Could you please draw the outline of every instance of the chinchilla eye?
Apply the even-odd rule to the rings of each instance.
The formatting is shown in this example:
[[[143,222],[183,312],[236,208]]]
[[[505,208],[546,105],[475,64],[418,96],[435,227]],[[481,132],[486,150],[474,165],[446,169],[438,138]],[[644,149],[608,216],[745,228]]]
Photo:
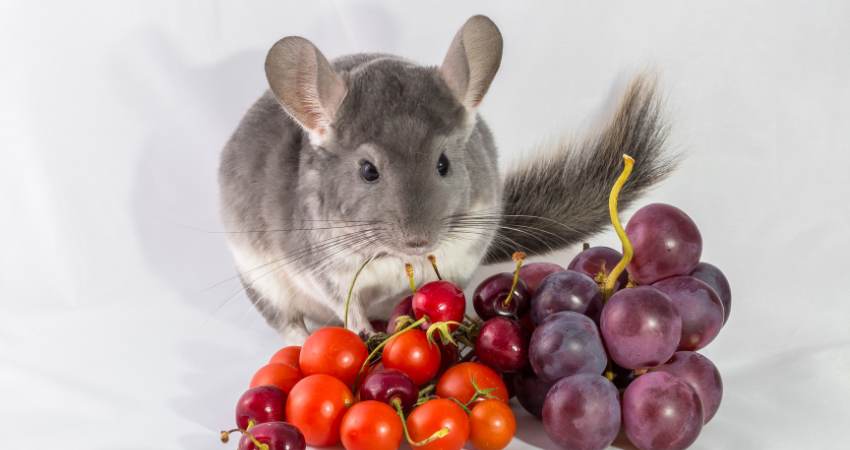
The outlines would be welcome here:
[[[369,161],[365,160],[361,160],[359,164],[360,164],[360,175],[363,180],[369,183],[377,181],[380,175],[377,169],[374,164]]]
[[[443,152],[439,157],[437,165],[437,170],[440,176],[446,176],[448,172],[449,168],[449,161]]]

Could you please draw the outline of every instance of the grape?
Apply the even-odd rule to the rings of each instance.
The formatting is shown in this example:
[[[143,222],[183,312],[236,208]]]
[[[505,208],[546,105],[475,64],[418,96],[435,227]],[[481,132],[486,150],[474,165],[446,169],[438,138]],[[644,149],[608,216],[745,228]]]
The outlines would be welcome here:
[[[528,364],[528,337],[516,321],[503,317],[494,317],[483,323],[476,340],[475,353],[481,362],[501,372],[509,372],[521,369]]]
[[[617,364],[625,368],[632,369],[653,367],[661,364],[668,360],[676,350],[681,337],[682,321],[669,297],[653,287],[642,286],[622,290],[615,293],[604,306],[601,316],[601,331],[611,357]]]
[[[524,282],[526,286],[529,296],[533,296],[541,282],[549,275],[553,273],[562,271],[565,269],[557,264],[545,262],[540,262],[536,263],[530,263],[525,265],[520,268],[519,275]]]
[[[602,307],[602,294],[597,283],[587,275],[579,272],[569,270],[554,273],[545,278],[538,288],[531,302],[531,312],[532,320],[538,325],[547,317],[556,312],[563,311],[572,311],[586,315],[597,320]]]
[[[681,339],[678,346],[678,350],[697,350],[703,348],[717,336],[723,324],[723,306],[714,290],[707,284],[691,276],[679,276],[655,282],[652,286],[666,294],[672,300],[673,304],[682,320]]]
[[[505,272],[496,274],[487,278],[479,284],[473,295],[473,305],[479,317],[485,320],[499,316],[517,317],[522,315],[529,309],[530,295],[524,282],[520,279],[514,289],[509,304],[503,303],[511,291],[513,283],[513,274]]]
[[[542,410],[545,397],[554,382],[545,381],[540,378],[531,370],[526,370],[513,375],[513,386],[517,399],[526,411],[539,418],[542,418]]]
[[[553,314],[533,331],[529,347],[529,359],[536,374],[544,380],[555,381],[566,376],[581,373],[601,374],[607,364],[607,358],[596,326],[590,318],[581,314],[569,311],[563,311]]]
[[[628,439],[641,450],[681,450],[691,445],[699,435],[703,424],[702,405],[694,389],[684,381],[668,373],[662,372],[650,372],[639,377],[630,384],[623,394],[622,407],[623,426]]]
[[[700,233],[693,221],[682,211],[670,205],[657,203],[648,205],[638,210],[627,223],[626,232],[634,248],[634,256],[628,267],[628,271],[632,278],[640,284],[650,284],[661,279],[678,275],[688,275],[698,264],[702,249],[702,241]]]
[[[679,351],[665,364],[653,370],[669,373],[688,383],[696,392],[701,401],[703,412],[704,422],[708,423],[718,410],[722,398],[723,390],[722,380],[719,372],[713,363],[706,357],[695,352]]]
[[[618,391],[610,381],[600,375],[584,374],[577,374],[562,379],[554,384],[545,398],[542,414],[544,428],[548,436],[564,450],[601,450],[607,448],[615,439],[620,429],[621,417]]]
[[[731,310],[731,289],[728,281],[724,275],[717,267],[705,262],[700,262],[690,275],[703,281],[713,288],[718,295],[724,307],[724,323],[727,321]]]
[[[621,253],[611,248],[599,246],[601,247],[591,247],[575,256],[568,266],[568,270],[574,270],[586,274],[596,281],[600,281],[600,274],[607,275],[618,264],[622,257]],[[615,291],[626,286],[628,279],[627,271],[623,271],[614,286]]]

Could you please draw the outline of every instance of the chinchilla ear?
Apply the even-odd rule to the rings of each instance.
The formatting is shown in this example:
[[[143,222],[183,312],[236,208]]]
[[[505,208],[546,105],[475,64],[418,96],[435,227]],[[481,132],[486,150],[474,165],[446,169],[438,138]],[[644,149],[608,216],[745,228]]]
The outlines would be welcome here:
[[[469,110],[475,109],[479,105],[487,91],[500,65],[503,45],[500,30],[487,16],[477,15],[468,19],[456,35],[439,70],[442,77],[460,102]]]
[[[266,58],[265,65],[266,74],[271,90],[288,114],[308,132],[312,138],[320,140],[326,136],[336,113],[347,92],[346,84],[339,75],[335,73],[329,62],[311,42],[303,38],[291,36],[283,38],[273,45]]]

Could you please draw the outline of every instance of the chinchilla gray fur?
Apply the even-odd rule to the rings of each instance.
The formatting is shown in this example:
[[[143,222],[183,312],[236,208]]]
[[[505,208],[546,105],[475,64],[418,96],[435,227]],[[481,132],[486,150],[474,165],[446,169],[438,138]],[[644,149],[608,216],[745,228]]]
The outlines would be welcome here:
[[[663,152],[665,133],[652,83],[640,76],[629,86],[619,110],[605,129],[579,145],[559,142],[501,179],[492,134],[476,111],[501,63],[502,39],[498,28],[485,16],[471,17],[456,34],[440,67],[421,66],[397,56],[378,54],[350,55],[329,62],[307,39],[286,37],[272,46],[265,63],[270,88],[248,111],[223,151],[219,174],[222,214],[235,264],[248,296],[271,325],[293,344],[307,337],[306,319],[317,324],[341,323],[343,306],[353,276],[365,261],[371,259],[357,280],[349,311],[349,328],[370,333],[369,317],[383,317],[409,290],[404,264],[411,263],[419,283],[435,278],[425,255],[435,254],[443,277],[464,287],[480,263],[505,260],[517,249],[534,255],[574,244],[602,230],[608,222],[607,193],[620,170],[623,152],[636,158],[635,170],[620,199],[623,207],[672,170],[672,162]]]

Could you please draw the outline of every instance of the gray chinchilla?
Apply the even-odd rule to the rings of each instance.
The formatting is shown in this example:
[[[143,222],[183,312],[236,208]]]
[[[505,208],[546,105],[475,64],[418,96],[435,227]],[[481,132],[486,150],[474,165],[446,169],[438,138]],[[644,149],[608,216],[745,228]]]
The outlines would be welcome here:
[[[251,301],[286,339],[297,344],[308,335],[304,320],[339,324],[346,295],[355,272],[368,258],[374,258],[359,276],[350,309],[350,329],[370,332],[369,315],[384,314],[409,289],[403,263],[411,262],[421,283],[434,277],[425,255],[435,254],[443,277],[464,287],[480,263],[507,260],[515,249],[534,255],[574,244],[603,229],[608,222],[607,195],[620,170],[623,152],[636,158],[633,175],[620,197],[623,207],[672,170],[673,162],[664,155],[665,127],[660,118],[652,81],[639,77],[631,83],[615,116],[599,134],[579,144],[558,143],[501,179],[492,134],[476,111],[501,63],[502,37],[496,25],[483,15],[470,18],[457,33],[440,67],[421,66],[403,58],[382,54],[356,54],[328,61],[312,43],[300,37],[285,37],[268,52],[265,67],[270,89],[250,108],[223,151],[219,173],[222,213],[238,272]]]

